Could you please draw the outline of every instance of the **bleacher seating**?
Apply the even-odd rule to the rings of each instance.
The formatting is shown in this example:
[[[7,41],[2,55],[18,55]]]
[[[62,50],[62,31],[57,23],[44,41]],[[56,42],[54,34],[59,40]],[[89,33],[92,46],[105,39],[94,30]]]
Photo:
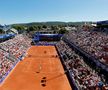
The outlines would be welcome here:
[[[72,76],[73,78],[74,76],[74,81],[76,82],[77,86],[79,89],[80,90],[106,90],[105,88],[107,85],[105,79],[103,75],[98,75],[98,73],[94,70],[89,67],[84,61],[82,57],[75,53],[75,51],[70,48],[65,42],[61,40],[56,46],[61,55],[61,57],[62,55],[64,59],[64,63],[66,67],[70,70],[71,69],[73,73]]]
[[[30,45],[31,40],[26,36],[21,34],[22,35],[17,35],[13,38],[1,43],[0,44],[0,82],[2,82],[2,81],[6,76],[7,72],[8,74],[9,72],[12,68],[19,60],[20,58],[21,60],[20,56],[21,58],[23,54],[26,53],[27,49],[31,46]]]
[[[63,36],[66,38],[71,42],[75,43],[74,44],[82,49],[91,55],[98,59],[102,62],[106,64],[108,64],[108,34],[103,32],[91,31],[87,31],[80,30],[76,31],[72,31],[69,33]]]

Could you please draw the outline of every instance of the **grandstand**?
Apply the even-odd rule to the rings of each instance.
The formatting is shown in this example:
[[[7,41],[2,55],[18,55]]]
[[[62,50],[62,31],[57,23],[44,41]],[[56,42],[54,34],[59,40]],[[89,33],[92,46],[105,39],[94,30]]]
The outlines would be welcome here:
[[[12,38],[15,37],[16,34],[1,34],[0,37],[0,42],[3,42],[4,41]]]
[[[96,32],[97,31],[103,32],[101,31],[108,33],[108,20],[104,21],[101,21],[97,22]]]
[[[100,26],[103,27],[101,26],[108,27],[108,20],[104,21],[101,21],[97,22],[97,26]]]
[[[55,34],[52,33],[47,31],[47,32],[36,32],[31,40],[27,35],[21,34],[16,35],[12,38],[9,37],[7,40],[0,43],[0,90],[108,90],[108,35],[107,33],[102,31],[102,32],[95,30],[100,29],[96,27],[96,29],[85,31],[86,30],[79,30],[71,31],[65,35]]]
[[[55,45],[59,40],[60,42],[60,40],[63,35],[61,34],[54,34],[53,32],[49,31],[41,32],[43,31],[39,32],[36,32],[33,37],[32,43],[36,45]]]

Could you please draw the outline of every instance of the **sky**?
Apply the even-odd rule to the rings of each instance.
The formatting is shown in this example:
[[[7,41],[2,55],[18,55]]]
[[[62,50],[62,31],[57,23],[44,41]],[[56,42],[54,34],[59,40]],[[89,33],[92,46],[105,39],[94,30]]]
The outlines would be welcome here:
[[[0,0],[0,24],[5,24],[22,23],[37,22],[54,21],[62,21],[69,22],[86,21],[97,21],[108,20],[108,0]]]

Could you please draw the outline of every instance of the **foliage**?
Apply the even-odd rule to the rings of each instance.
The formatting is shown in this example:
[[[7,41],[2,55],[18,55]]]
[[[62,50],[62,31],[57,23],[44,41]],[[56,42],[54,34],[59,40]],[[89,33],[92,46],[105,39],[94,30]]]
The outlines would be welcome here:
[[[4,33],[3,29],[0,29],[0,34],[3,33]]]
[[[25,29],[26,28],[22,25],[13,25],[12,27],[17,30],[18,30],[18,33],[23,33]]]
[[[68,32],[65,28],[62,28],[59,30],[59,34],[64,34]]]
[[[33,32],[46,29],[49,28],[51,29],[49,30],[54,30],[52,31],[57,32],[59,31],[59,33],[66,33],[67,32],[64,27],[68,26],[75,27],[73,26],[77,27],[82,25],[86,22],[60,22],[56,21],[58,22],[39,22],[25,23],[17,24],[13,24],[12,27],[18,30],[19,33],[21,33],[25,31],[27,31],[29,34],[29,32]],[[86,23],[90,23],[92,22],[88,22]]]
[[[48,27],[45,25],[43,25],[42,28],[46,29]]]

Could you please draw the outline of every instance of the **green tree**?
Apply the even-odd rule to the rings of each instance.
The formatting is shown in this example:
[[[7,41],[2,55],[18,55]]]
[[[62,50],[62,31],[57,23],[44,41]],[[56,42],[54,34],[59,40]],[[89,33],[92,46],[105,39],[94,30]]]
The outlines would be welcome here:
[[[38,30],[41,30],[43,28],[41,27],[43,26],[39,25],[37,26]]]
[[[59,34],[64,34],[68,32],[65,28],[62,28],[59,30]]]
[[[3,29],[0,29],[0,34],[4,33]]]
[[[34,27],[35,31],[39,30],[38,29],[38,28],[35,24]]]
[[[52,30],[58,30],[58,27],[57,26],[53,26],[52,24],[51,29]]]
[[[46,29],[48,27],[45,25],[43,25],[42,28]]]
[[[25,27],[21,25],[15,25],[11,27],[15,28],[17,31],[18,29],[18,33],[23,33],[23,32],[25,29]]]
[[[30,26],[29,29],[30,31],[34,31],[36,29],[32,26]]]

